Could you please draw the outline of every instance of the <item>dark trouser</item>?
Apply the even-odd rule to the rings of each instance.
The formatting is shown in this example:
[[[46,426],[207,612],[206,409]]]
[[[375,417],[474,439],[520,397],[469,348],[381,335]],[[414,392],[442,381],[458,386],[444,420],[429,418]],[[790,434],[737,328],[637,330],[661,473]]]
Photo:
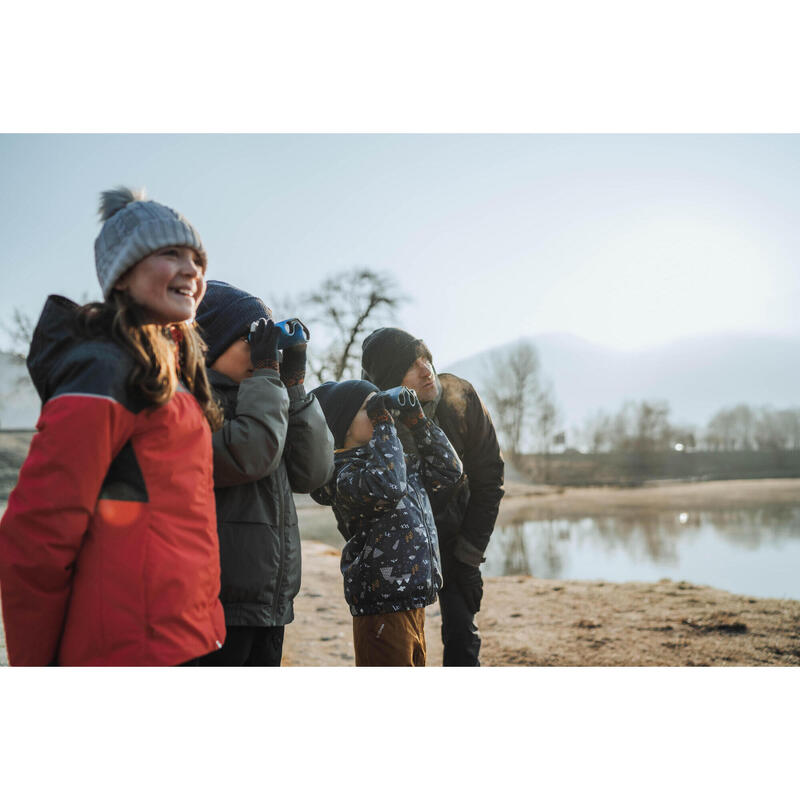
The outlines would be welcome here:
[[[356,666],[426,666],[426,645],[424,632],[425,608],[402,611],[353,617],[354,646]]]
[[[227,628],[226,640],[222,648],[199,659],[198,666],[280,666],[284,636],[284,626],[265,627],[231,626]]]
[[[442,620],[443,666],[480,666],[479,657],[481,638],[474,620],[475,615],[470,612],[463,597],[452,580],[448,586],[447,572],[444,573],[445,586],[439,593],[439,602]]]

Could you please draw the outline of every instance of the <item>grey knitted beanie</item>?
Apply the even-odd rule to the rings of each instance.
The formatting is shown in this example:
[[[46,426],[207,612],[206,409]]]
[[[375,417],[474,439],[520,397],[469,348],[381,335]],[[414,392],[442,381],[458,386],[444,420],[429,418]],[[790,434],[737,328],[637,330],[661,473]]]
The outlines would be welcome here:
[[[144,191],[134,191],[125,187],[118,187],[113,190],[102,192],[99,213],[104,224],[95,242],[95,255],[97,275],[103,292],[104,299],[108,299],[117,280],[131,267],[158,249],[171,245],[192,247],[205,259],[206,255],[199,235],[192,225],[180,214],[162,204],[146,199]]]

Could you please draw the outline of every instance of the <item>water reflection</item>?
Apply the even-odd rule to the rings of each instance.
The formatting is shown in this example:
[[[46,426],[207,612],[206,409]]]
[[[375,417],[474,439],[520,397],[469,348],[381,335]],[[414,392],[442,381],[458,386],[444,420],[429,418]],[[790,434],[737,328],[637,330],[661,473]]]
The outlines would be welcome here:
[[[800,507],[776,504],[749,508],[657,512],[633,511],[611,515],[572,517],[547,517],[538,509],[516,515],[494,531],[487,554],[486,575],[507,575],[530,574],[548,579],[587,578],[614,580],[656,580],[661,577],[692,580],[736,591],[772,596],[800,597]]]
[[[649,511],[639,509],[595,516],[550,516],[539,506],[522,507],[504,518],[493,534],[486,554],[485,576],[532,574],[542,578],[623,581],[652,581],[667,577],[757,596],[800,598],[800,505],[775,504],[740,508],[699,510]],[[343,542],[330,509],[319,509],[315,514],[304,510],[300,528],[303,538],[321,540],[340,550]]]

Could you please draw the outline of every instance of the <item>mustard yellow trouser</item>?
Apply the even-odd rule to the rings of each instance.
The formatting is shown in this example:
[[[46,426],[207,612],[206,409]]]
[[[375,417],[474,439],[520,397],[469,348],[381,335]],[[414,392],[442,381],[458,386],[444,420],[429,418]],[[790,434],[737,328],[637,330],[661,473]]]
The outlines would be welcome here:
[[[426,647],[424,630],[425,608],[397,612],[353,617],[353,629],[356,666],[426,666]]]

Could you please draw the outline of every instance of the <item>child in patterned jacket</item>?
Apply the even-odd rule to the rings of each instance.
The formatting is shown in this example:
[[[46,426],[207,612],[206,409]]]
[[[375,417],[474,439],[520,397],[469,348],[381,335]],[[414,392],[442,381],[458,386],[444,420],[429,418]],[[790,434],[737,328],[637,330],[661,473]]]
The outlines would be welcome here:
[[[442,582],[437,533],[427,493],[434,493],[454,486],[462,477],[462,464],[445,435],[435,423],[426,418],[414,391],[399,387],[382,392],[368,381],[352,380],[339,383],[328,382],[314,390],[335,440],[334,475],[327,485],[311,494],[318,503],[332,506],[340,531],[347,541],[342,552],[341,564],[345,596],[352,614],[356,666],[425,666],[424,608],[435,601]],[[420,456],[405,456],[395,427],[393,412],[413,436]]]

